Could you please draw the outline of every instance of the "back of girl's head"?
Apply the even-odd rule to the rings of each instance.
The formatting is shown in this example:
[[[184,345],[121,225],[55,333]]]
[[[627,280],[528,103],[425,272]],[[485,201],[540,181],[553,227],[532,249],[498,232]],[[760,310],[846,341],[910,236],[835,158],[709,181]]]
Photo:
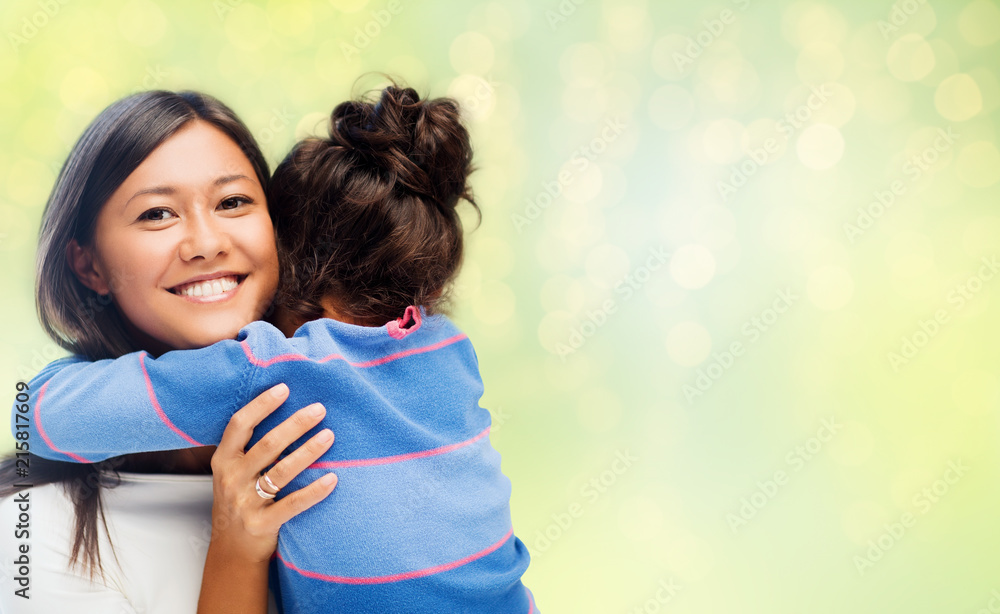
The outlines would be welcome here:
[[[377,101],[356,100],[342,103],[332,111],[329,138],[309,138],[299,142],[276,169],[267,195],[277,235],[282,266],[277,304],[308,321],[322,315],[321,298],[332,301],[340,315],[359,323],[378,326],[401,316],[408,305],[423,306],[430,314],[443,310],[447,289],[459,269],[463,252],[462,226],[456,207],[464,199],[478,211],[467,183],[473,157],[468,133],[461,121],[457,102],[447,98],[421,100],[413,89],[391,86],[382,91]]]
[[[266,189],[269,175],[266,161],[250,132],[231,109],[213,97],[195,92],[148,91],[128,96],[110,105],[93,120],[74,146],[57,179],[43,214],[36,263],[36,303],[44,330],[66,349],[96,359],[118,356],[137,349],[132,342],[124,321],[112,302],[84,286],[72,271],[67,260],[66,248],[72,238],[84,247],[92,243],[98,214],[111,195],[154,149],[192,120],[202,120],[219,129],[239,145],[253,167],[262,186]]]

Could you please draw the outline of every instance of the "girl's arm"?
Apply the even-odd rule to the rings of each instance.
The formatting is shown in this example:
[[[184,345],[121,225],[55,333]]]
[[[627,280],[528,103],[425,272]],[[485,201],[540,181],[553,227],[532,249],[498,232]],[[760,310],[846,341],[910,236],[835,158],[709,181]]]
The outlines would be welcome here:
[[[267,607],[268,563],[276,547],[278,530],[283,523],[326,497],[336,485],[336,476],[330,474],[278,501],[265,501],[256,494],[254,483],[261,471],[276,459],[279,451],[287,447],[320,421],[325,412],[309,413],[316,406],[309,406],[297,412],[269,432],[248,451],[243,453],[255,427],[288,397],[288,387],[280,384],[259,396],[233,416],[212,459],[213,489],[212,535],[205,566],[198,608],[199,614],[265,614]],[[267,474],[278,488],[282,487],[325,452],[333,442],[333,433],[325,429],[268,470]]]
[[[154,358],[144,352],[131,353],[119,358],[90,362],[78,357],[58,360],[47,366],[30,383],[28,407],[12,412],[12,429],[28,429],[32,452],[46,459],[77,462],[95,462],[124,454],[205,446],[218,444],[229,417],[250,398],[248,383],[252,370],[240,343],[233,340],[225,340],[202,349],[173,351]]]

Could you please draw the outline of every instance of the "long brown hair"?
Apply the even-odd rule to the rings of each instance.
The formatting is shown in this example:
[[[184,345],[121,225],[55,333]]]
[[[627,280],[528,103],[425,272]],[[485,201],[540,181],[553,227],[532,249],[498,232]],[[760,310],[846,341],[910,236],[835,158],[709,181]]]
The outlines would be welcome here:
[[[324,310],[319,301],[332,297],[341,315],[357,323],[378,326],[401,316],[408,305],[424,306],[429,314],[440,310],[446,302],[446,289],[458,270],[463,255],[463,232],[456,206],[464,199],[479,212],[467,182],[473,167],[469,134],[461,121],[458,104],[450,98],[422,100],[413,89],[392,86],[383,90],[377,100],[355,100],[342,103],[331,112],[329,137],[300,140],[275,170],[267,197],[277,237],[281,271],[276,304],[304,320],[316,319]]]
[[[269,167],[250,131],[230,108],[211,96],[196,92],[149,91],[128,96],[110,105],[95,118],[75,144],[54,185],[43,214],[37,250],[35,295],[39,319],[45,332],[63,348],[92,360],[114,358],[139,349],[129,336],[123,317],[113,303],[84,286],[72,271],[67,260],[66,247],[72,238],[84,246],[92,244],[97,215],[109,197],[159,145],[192,120],[206,121],[230,137],[243,150],[265,191],[269,182]],[[125,457],[90,465],[47,460],[30,455],[30,483],[35,486],[51,483],[61,483],[74,505],[76,519],[70,566],[81,565],[88,575],[103,574],[98,539],[98,518],[107,530],[101,499],[101,488],[115,485],[115,471]],[[20,491],[13,458],[0,459],[0,498]]]

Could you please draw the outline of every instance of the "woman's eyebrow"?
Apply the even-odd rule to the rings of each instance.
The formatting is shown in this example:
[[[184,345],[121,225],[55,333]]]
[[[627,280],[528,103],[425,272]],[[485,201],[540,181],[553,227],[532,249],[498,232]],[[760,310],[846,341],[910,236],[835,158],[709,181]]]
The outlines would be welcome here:
[[[146,188],[138,191],[129,198],[125,203],[122,210],[125,211],[132,200],[139,196],[146,194],[171,195],[175,193],[176,189],[170,186],[155,186],[157,187]]]
[[[250,178],[245,175],[241,174],[233,174],[219,177],[213,183],[213,185],[218,186],[224,185],[238,180],[243,179],[250,180]]]
[[[138,191],[130,197],[123,207],[123,211],[128,206],[129,202],[139,196],[146,194],[169,195],[176,193],[176,189],[171,186],[157,186],[153,187],[147,188]],[[243,179],[250,180],[250,178],[242,174],[232,174],[218,177],[213,182],[213,186],[221,186]]]

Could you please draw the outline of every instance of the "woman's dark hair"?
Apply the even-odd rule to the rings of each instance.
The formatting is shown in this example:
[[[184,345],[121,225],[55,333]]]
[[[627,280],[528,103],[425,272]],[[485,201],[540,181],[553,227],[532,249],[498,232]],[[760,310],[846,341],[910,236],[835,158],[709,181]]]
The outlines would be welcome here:
[[[462,123],[457,103],[448,97],[422,101],[413,89],[391,86],[382,91],[378,101],[358,100],[341,103],[332,112],[328,138],[308,138],[299,142],[276,168],[267,197],[276,232],[281,270],[276,305],[307,321],[317,318],[324,312],[319,300],[326,297],[335,303],[340,314],[358,323],[377,326],[402,316],[408,305],[422,306],[431,314],[444,309],[447,287],[460,267],[463,251],[463,232],[456,206],[463,199],[479,211],[466,180],[472,170],[472,151],[468,132]]]
[[[251,133],[231,109],[213,97],[195,92],[148,91],[128,96],[110,105],[91,122],[74,146],[60,172],[43,213],[38,244],[36,266],[36,306],[43,329],[63,348],[92,360],[114,358],[139,349],[128,334],[124,320],[113,302],[84,286],[70,268],[66,247],[73,238],[83,247],[92,243],[97,217],[108,198],[157,147],[194,119],[207,122],[230,137],[244,152],[265,191],[269,180],[268,165]],[[92,576],[101,569],[97,520],[106,524],[101,503],[101,487],[108,485],[99,466],[52,461],[30,456],[31,484],[61,483],[74,504],[76,514],[75,533],[69,564],[80,564]],[[0,497],[19,492],[13,458],[0,460]],[[122,464],[113,460],[103,464],[103,469]],[[111,280],[112,288],[129,280]]]

